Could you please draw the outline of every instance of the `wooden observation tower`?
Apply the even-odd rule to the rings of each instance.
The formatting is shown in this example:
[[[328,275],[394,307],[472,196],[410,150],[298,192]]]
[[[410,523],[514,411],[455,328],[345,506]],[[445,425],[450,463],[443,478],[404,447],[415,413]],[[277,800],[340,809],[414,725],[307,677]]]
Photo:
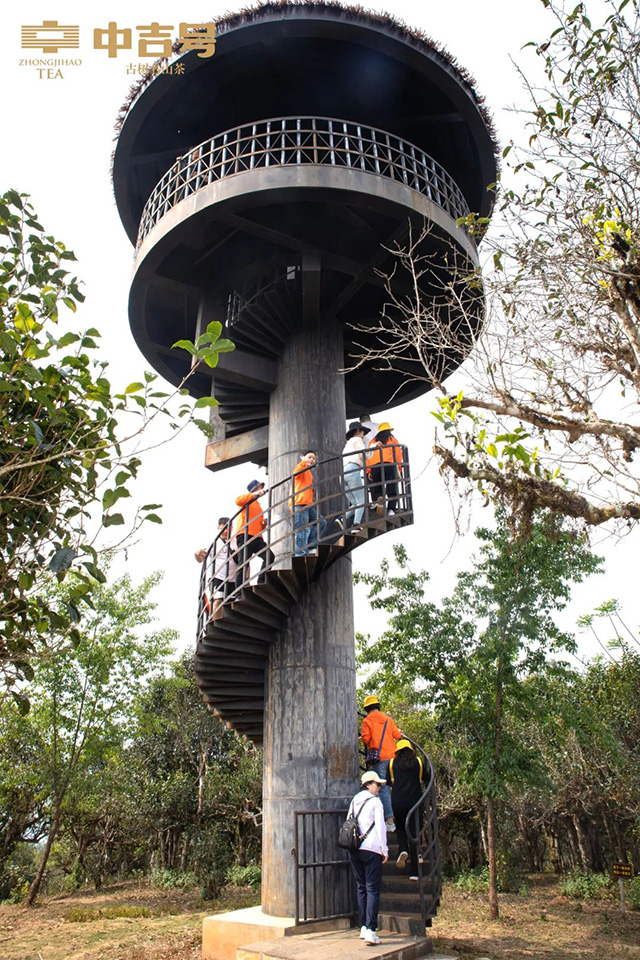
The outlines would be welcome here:
[[[252,582],[236,590],[214,617],[207,605],[204,576],[196,663],[203,698],[235,728],[264,745],[263,910],[288,917],[300,910],[297,867],[292,855],[298,814],[340,810],[354,793],[358,776],[351,551],[366,540],[413,520],[407,454],[397,515],[366,520],[360,533],[320,542],[315,556],[293,557],[288,485],[293,466],[308,448],[318,452],[316,494],[326,515],[344,512],[341,484],[345,419],[401,404],[427,391],[418,354],[407,351],[387,370],[366,363],[353,370],[350,358],[368,346],[366,327],[378,321],[387,297],[379,272],[391,269],[390,245],[406,241],[409,223],[429,226],[423,249],[441,259],[439,283],[446,277],[446,250],[473,268],[479,264],[475,241],[457,222],[471,211],[487,217],[492,207],[489,187],[496,179],[495,147],[486,115],[468,77],[443,51],[389,17],[329,3],[271,3],[218,21],[215,55],[202,59],[194,50],[182,55],[183,75],[158,74],[142,85],[124,110],[112,167],[120,218],[136,250],[130,297],[130,326],[138,346],[155,369],[174,384],[188,372],[189,356],[170,345],[182,338],[195,339],[212,319],[222,320],[237,350],[222,357],[215,372],[203,367],[190,381],[191,394],[219,399],[216,440],[207,447],[206,465],[213,471],[248,461],[268,465],[271,498],[267,510],[274,561],[263,584]],[[464,338],[442,345],[432,359],[442,378],[465,359]],[[316,896],[333,897],[332,912],[340,911],[334,882],[319,869],[308,879]],[[335,839],[312,827],[311,852],[318,862],[331,858]],[[480,327],[483,303],[478,297],[465,318]],[[432,914],[438,897],[436,866],[431,880]]]

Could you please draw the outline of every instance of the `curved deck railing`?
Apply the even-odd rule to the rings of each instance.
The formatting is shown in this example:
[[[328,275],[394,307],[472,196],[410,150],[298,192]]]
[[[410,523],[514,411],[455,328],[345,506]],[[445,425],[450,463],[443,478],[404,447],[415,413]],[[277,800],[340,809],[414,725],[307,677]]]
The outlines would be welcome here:
[[[435,915],[438,903],[431,903],[427,909],[424,890],[426,884],[433,891],[437,891],[437,897],[439,901],[441,886],[441,876],[438,825],[434,769],[430,758],[419,744],[408,738],[416,751],[421,752],[428,776],[424,778],[425,789],[421,797],[407,813],[405,827],[409,842],[417,846],[418,852],[418,871],[421,913],[425,922],[430,922],[430,918]]]
[[[156,224],[177,204],[209,184],[254,169],[293,165],[315,165],[344,167],[381,176],[410,187],[429,199],[455,219],[468,216],[469,209],[462,192],[446,170],[429,155],[413,144],[383,130],[344,120],[321,117],[281,117],[256,122],[228,130],[204,141],[179,158],[163,176],[150,195],[141,217],[138,238],[139,245]]]
[[[375,529],[393,515],[400,521],[411,522],[413,514],[409,461],[407,448],[399,444],[389,444],[385,449],[393,450],[402,457],[395,462],[396,477],[378,477],[363,470],[352,490],[363,503],[362,520],[357,524],[353,523],[355,507],[349,506],[342,455],[320,461],[311,470],[313,484],[303,489],[312,493],[311,506],[316,513],[307,519],[292,511],[291,502],[295,492],[293,475],[265,490],[260,499],[266,526],[261,535],[245,536],[244,543],[237,544],[236,533],[239,527],[238,518],[246,511],[246,505],[237,510],[209,548],[202,566],[198,614],[198,640],[204,636],[208,622],[215,617],[216,610],[239,599],[243,587],[264,581],[267,571],[290,568],[293,557],[306,555],[322,546],[336,543],[345,535],[361,536],[366,541],[368,528]]]

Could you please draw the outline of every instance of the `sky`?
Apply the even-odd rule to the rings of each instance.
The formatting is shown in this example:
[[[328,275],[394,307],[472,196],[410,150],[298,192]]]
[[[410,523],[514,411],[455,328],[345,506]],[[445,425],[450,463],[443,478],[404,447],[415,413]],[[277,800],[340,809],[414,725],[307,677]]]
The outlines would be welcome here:
[[[134,0],[96,5],[67,0],[31,1],[25,9],[20,4],[3,5],[4,46],[0,75],[3,103],[3,143],[0,152],[0,193],[10,186],[30,194],[41,223],[76,253],[86,301],[73,322],[78,327],[96,326],[102,333],[102,355],[109,360],[111,381],[121,387],[138,378],[146,365],[128,329],[127,302],[134,251],[121,225],[111,189],[110,168],[115,118],[133,80],[138,57],[125,50],[110,60],[106,50],[93,49],[93,31],[115,21],[119,28],[132,28],[135,45],[136,27],[156,21],[165,24],[200,23],[243,4],[181,0]],[[162,503],[163,526],[147,524],[140,538],[116,563],[137,580],[155,569],[164,569],[165,578],[155,597],[161,625],[179,631],[178,649],[194,644],[199,569],[192,552],[214,539],[216,517],[235,512],[233,502],[258,472],[249,464],[212,475],[204,466],[205,438],[194,428],[178,439],[146,456],[135,498],[141,503]],[[473,76],[493,116],[502,146],[522,134],[524,97],[513,59],[530,72],[536,70],[534,53],[521,49],[529,40],[544,40],[555,26],[539,0],[450,0],[445,4],[431,0],[369,0],[371,10],[388,10],[411,26],[419,27],[448,49]],[[451,502],[430,452],[434,439],[433,397],[427,396],[389,412],[395,435],[410,448],[416,521],[413,527],[381,538],[353,553],[354,569],[376,571],[396,540],[405,543],[413,567],[429,570],[434,600],[451,591],[457,571],[466,567],[474,547],[472,528],[490,520],[490,511],[478,509],[465,518],[469,533],[458,537],[453,519],[457,504]],[[577,588],[563,625],[570,629],[578,615],[615,596],[622,601],[626,622],[637,627],[636,572],[637,533],[620,540],[597,530],[592,543],[606,557],[606,573]],[[80,48],[51,55],[21,48],[21,27],[47,21],[80,26]],[[357,588],[356,630],[375,634],[380,626],[368,609],[363,588]],[[81,59],[78,65],[46,69],[23,62],[47,57]],[[593,637],[580,635],[581,654],[588,656],[600,652]]]

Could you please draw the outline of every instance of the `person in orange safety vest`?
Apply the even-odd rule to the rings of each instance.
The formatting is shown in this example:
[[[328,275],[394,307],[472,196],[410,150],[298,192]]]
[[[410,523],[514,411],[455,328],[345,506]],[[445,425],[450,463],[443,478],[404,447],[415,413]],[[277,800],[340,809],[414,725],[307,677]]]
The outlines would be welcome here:
[[[293,468],[293,479],[294,489],[290,504],[294,516],[295,544],[295,556],[305,556],[315,549],[318,540],[322,538],[327,525],[326,520],[319,515],[315,501],[312,470],[316,463],[316,455],[314,451],[308,451],[303,456],[300,462]]]
[[[396,750],[395,741],[401,739],[403,735],[391,717],[380,710],[380,703],[378,697],[374,695],[366,696],[363,704],[366,715],[362,722],[361,738],[367,749],[367,768],[374,770],[383,780],[388,780],[389,761],[395,756]],[[389,787],[388,783],[380,789],[380,798],[383,804],[384,812],[388,831],[394,831],[395,827]]]
[[[265,484],[253,479],[247,486],[247,493],[236,498],[236,505],[242,509],[237,516],[235,531],[235,536],[238,549],[237,561],[238,565],[238,574],[236,578],[236,587],[240,587],[248,580],[250,558],[259,553],[262,557],[262,567],[258,579],[259,584],[265,581],[265,566],[273,564],[275,558],[273,553],[263,538],[263,534],[267,527],[267,521],[258,500],[265,494]]]
[[[392,515],[398,510],[398,485],[403,457],[402,447],[392,433],[392,427],[388,422],[384,422],[379,425],[378,433],[369,444],[366,460],[367,470],[370,482],[370,491],[372,499],[376,505],[376,512],[381,516],[385,514],[385,498],[388,514]]]

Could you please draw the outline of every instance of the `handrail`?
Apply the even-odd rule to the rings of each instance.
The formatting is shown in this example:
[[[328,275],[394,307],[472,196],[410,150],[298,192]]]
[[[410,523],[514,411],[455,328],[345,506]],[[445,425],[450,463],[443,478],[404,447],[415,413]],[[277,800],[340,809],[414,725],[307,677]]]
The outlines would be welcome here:
[[[375,174],[407,186],[425,196],[456,220],[468,216],[469,208],[462,192],[448,172],[428,154],[410,142],[381,129],[335,118],[290,116],[257,121],[225,131],[202,142],[177,159],[156,185],[146,203],[140,221],[137,245],[141,243],[155,225],[177,204],[213,182],[261,167],[315,165],[351,168],[359,173]]]
[[[392,513],[401,518],[412,518],[413,512],[408,452],[406,447],[397,443],[391,443],[381,447],[365,448],[359,482],[347,487],[343,459],[354,454],[342,454],[319,461],[311,469],[312,483],[304,489],[295,491],[293,474],[266,490],[267,506],[263,513],[266,524],[262,537],[257,534],[246,536],[245,542],[234,546],[231,531],[248,505],[241,506],[230,519],[226,529],[218,533],[206,554],[201,573],[198,618],[198,640],[204,636],[208,622],[212,619],[214,600],[225,606],[239,599],[243,587],[255,580],[250,570],[251,556],[261,556],[264,562],[257,579],[261,581],[269,569],[291,569],[291,558],[297,555],[307,555],[309,548],[316,549],[317,545],[331,544],[355,527],[349,524],[358,508],[350,503],[346,495],[349,488],[363,506],[362,519],[357,525],[362,533],[379,525],[384,516]],[[291,510],[292,498],[310,490],[312,494],[310,506],[315,514],[302,523],[303,513]],[[371,455],[389,449],[394,454],[395,478],[390,471],[377,470],[378,464],[372,461]]]
[[[420,751],[428,766],[429,774],[429,779],[420,798],[409,811],[406,816],[405,825],[408,841],[417,847],[417,858],[421,912],[424,919],[428,916],[424,897],[423,870],[424,863],[432,864],[426,879],[431,881],[437,876],[439,859],[439,842],[437,826],[437,815],[435,799],[435,772],[430,758],[421,746],[410,738],[406,737],[416,750]],[[414,835],[411,828],[414,815],[416,824],[419,823],[418,811],[424,803],[425,813],[421,829]],[[426,848],[422,849],[422,837],[432,826],[435,819],[435,826],[431,838]],[[430,817],[427,805],[430,798],[432,798],[432,814]]]

